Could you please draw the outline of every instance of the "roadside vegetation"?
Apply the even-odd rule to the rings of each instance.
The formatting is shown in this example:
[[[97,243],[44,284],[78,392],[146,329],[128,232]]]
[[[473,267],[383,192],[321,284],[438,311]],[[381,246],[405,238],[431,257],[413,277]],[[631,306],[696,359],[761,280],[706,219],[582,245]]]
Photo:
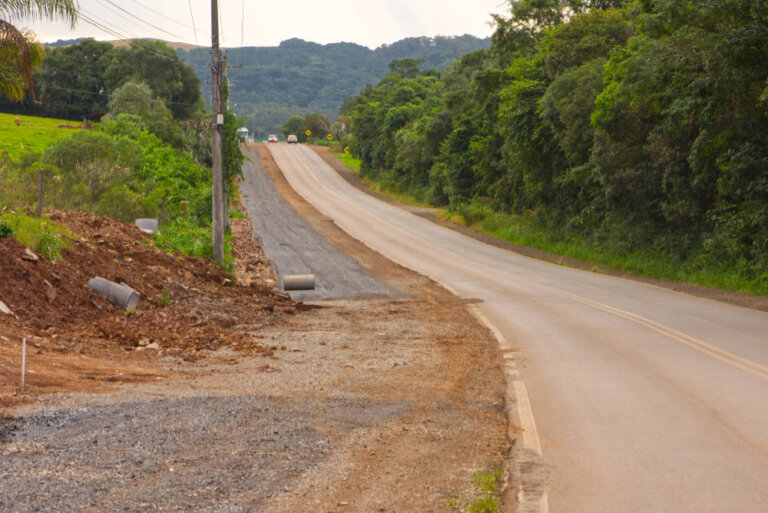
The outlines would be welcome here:
[[[352,171],[359,174],[361,163],[360,159],[353,156],[347,153],[334,153],[335,156],[347,167]]]
[[[501,499],[499,495],[499,482],[503,473],[503,466],[496,465],[489,469],[476,471],[472,475],[473,488],[471,496],[468,500],[463,500],[457,495],[453,495],[446,498],[447,505],[459,511],[469,513],[496,513],[500,511],[501,503]]]
[[[12,236],[23,245],[33,249],[49,260],[54,261],[60,258],[61,249],[69,246],[74,235],[65,228],[57,225],[45,218],[39,219],[24,212],[6,212],[0,216],[0,238]]]
[[[424,71],[416,59],[393,60],[388,76],[344,103],[341,119],[349,120],[349,151],[361,160],[361,175],[388,190],[409,194],[432,205],[447,207],[447,217],[516,242],[640,274],[764,295],[768,294],[768,124],[768,70],[764,64],[768,57],[768,12],[752,1],[719,2],[614,0],[610,1],[510,0],[508,14],[495,17],[496,28],[490,49],[468,53],[443,72]]]
[[[114,48],[110,45],[87,40],[78,44],[53,50],[35,75],[39,100],[33,101],[28,97],[20,103],[6,101],[0,108],[21,111],[30,110],[48,115],[58,112],[69,117],[88,116],[89,124],[19,115],[20,125],[15,124],[16,114],[0,114],[0,134],[11,133],[13,137],[0,137],[0,208],[23,209],[36,205],[39,171],[44,171],[44,207],[86,211],[128,223],[142,217],[157,218],[161,227],[155,241],[163,248],[205,258],[211,258],[211,144],[209,115],[202,107],[200,84],[192,70],[179,61],[174,51],[162,43],[134,42],[127,48]],[[230,111],[225,115],[223,163],[227,193],[234,194],[234,181],[240,173],[242,159],[236,130],[240,123]],[[59,124],[69,124],[76,129],[55,129]],[[227,247],[224,266],[231,260]],[[10,223],[17,235],[22,233],[15,224]],[[32,241],[29,246],[35,248],[39,242]]]

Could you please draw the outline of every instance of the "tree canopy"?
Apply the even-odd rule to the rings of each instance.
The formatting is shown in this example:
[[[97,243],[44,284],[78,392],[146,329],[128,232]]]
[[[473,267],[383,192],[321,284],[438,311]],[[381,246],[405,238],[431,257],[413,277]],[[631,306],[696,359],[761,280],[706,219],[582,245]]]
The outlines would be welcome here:
[[[441,72],[416,72],[398,62],[378,84],[345,102],[345,112],[351,116],[351,150],[361,158],[363,174],[437,204],[462,205],[478,201],[499,211],[528,214],[558,237],[579,237],[619,252],[652,251],[671,258],[730,268],[768,286],[768,98],[768,10],[752,0],[567,1],[563,0],[509,0],[507,14],[495,16],[496,28],[490,49],[468,53]]]

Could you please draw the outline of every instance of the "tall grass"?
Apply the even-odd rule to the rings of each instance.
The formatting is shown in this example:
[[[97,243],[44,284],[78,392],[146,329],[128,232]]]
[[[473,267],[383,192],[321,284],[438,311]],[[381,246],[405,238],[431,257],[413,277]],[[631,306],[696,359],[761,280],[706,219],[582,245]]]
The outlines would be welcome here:
[[[166,251],[170,252],[177,250],[186,255],[207,259],[211,259],[212,251],[212,228],[208,226],[200,226],[186,219],[177,218],[162,226],[160,233],[153,235],[157,246]],[[225,251],[224,260],[221,264],[224,269],[231,273],[233,267],[233,258],[231,254],[231,235],[225,235]]]
[[[70,242],[74,237],[66,228],[59,226],[44,218],[40,219],[18,212],[16,213],[7,213],[0,215],[0,222],[10,226],[14,233],[13,235],[19,243],[33,249],[47,259],[53,261],[60,258],[62,249],[69,246]]]

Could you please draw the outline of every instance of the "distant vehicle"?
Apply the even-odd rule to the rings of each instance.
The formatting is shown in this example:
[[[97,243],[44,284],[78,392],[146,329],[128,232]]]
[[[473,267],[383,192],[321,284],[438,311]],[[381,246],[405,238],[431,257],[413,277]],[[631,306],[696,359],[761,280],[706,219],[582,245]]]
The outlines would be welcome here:
[[[298,143],[298,139],[296,135],[289,135],[287,138],[287,143],[290,144],[296,144]]]
[[[268,143],[276,143],[278,142],[278,138],[276,135],[272,134],[271,133],[268,137]]]
[[[249,131],[247,127],[239,127],[236,132],[239,137],[240,137],[241,141],[246,142],[248,139]]]

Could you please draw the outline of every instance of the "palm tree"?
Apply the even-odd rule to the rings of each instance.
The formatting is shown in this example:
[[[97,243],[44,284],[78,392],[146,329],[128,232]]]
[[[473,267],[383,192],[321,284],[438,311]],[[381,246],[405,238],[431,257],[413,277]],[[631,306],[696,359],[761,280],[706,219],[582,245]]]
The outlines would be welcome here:
[[[76,0],[0,0],[0,94],[14,101],[23,99],[25,87],[34,99],[34,89],[32,81],[32,68],[40,63],[44,55],[42,47],[36,43],[32,32],[25,29],[19,30],[10,20],[23,20],[62,19],[70,22],[73,27],[77,18],[77,9]]]

